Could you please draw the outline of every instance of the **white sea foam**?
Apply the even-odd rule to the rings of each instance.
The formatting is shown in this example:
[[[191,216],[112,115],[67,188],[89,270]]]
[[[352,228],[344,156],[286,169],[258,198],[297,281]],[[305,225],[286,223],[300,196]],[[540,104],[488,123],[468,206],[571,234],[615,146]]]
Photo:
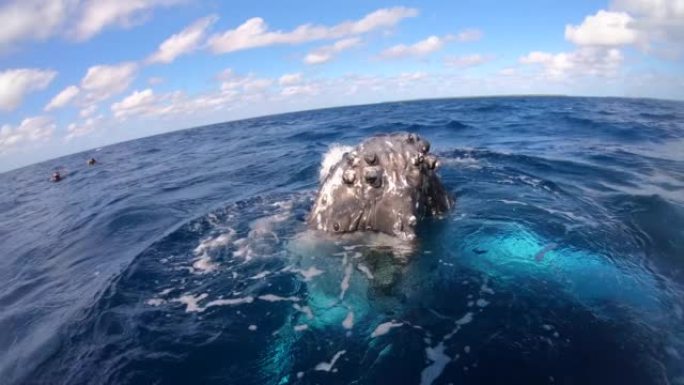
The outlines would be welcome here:
[[[254,280],[255,280],[263,278],[269,275],[270,273],[270,271],[264,271],[262,272],[257,274],[251,277],[248,278]]]
[[[471,312],[469,312],[464,315],[464,316],[454,322],[460,326],[465,325],[473,321],[473,313]]]
[[[202,306],[198,303],[208,297],[208,293],[202,293],[202,294],[195,296],[187,294],[172,300],[172,301],[181,303],[186,305],[186,312],[202,312],[211,307],[218,306],[228,306],[249,303],[253,302],[254,298],[250,296],[238,298],[222,299],[213,300],[209,302],[204,306]]]
[[[528,205],[528,204],[523,202],[512,200],[502,199],[497,200],[499,201],[506,204],[513,205]]]
[[[209,296],[207,293],[205,293],[195,296],[187,294],[173,300],[173,301],[182,303],[186,305],[186,312],[200,312],[204,310],[198,303],[202,300]]]
[[[317,366],[313,370],[330,372],[332,369],[335,363],[342,355],[346,353],[346,351],[345,350],[341,350],[336,353],[328,364],[328,362],[322,362],[316,365]]]
[[[308,325],[306,324],[297,324],[299,325],[295,325],[294,328],[295,331],[302,331],[308,329]]]
[[[481,168],[479,165],[479,161],[475,158],[468,156],[464,157],[460,157],[450,158],[443,157],[438,161],[444,166],[460,166],[470,168]]]
[[[373,338],[387,334],[392,328],[395,328],[403,326],[405,324],[402,322],[398,322],[390,321],[378,325],[375,329],[371,334],[372,339]]]
[[[315,277],[324,273],[324,271],[318,269],[314,266],[310,266],[307,270],[292,270],[295,272],[299,273],[304,279],[304,281],[309,281]]]
[[[227,246],[232,240],[236,233],[234,229],[229,228],[227,232],[219,235],[215,237],[211,237],[203,239],[199,244],[193,251],[195,255],[199,255],[203,254],[208,251],[214,249]]]
[[[296,303],[294,303],[293,306],[293,308],[306,315],[309,320],[310,318],[310,320],[314,318],[314,315],[310,307],[308,306],[302,306]]]
[[[232,241],[236,233],[232,228],[229,228],[227,232],[221,234],[215,237],[209,237],[201,240],[198,246],[193,251],[196,258],[193,262],[191,270],[192,273],[205,274],[214,271],[218,268],[218,264],[213,263],[208,251],[227,246]]]
[[[365,265],[360,263],[356,265],[357,269],[366,275],[366,276],[370,281],[370,279],[374,279],[374,277],[372,273],[368,267]]]
[[[349,329],[353,328],[354,322],[354,314],[350,309],[345,319],[343,320],[342,325],[345,329]]]
[[[201,274],[205,274],[214,271],[218,268],[218,264],[214,263],[209,256],[206,252],[194,260],[192,267],[191,272]]]
[[[463,326],[473,321],[473,313],[469,312],[459,319],[455,321],[455,328],[449,333],[443,337],[442,341],[445,341],[453,337],[461,328]]]
[[[269,302],[273,302],[288,301],[296,302],[300,301],[300,298],[292,296],[288,297],[284,297],[272,294],[268,294],[264,295],[258,296],[258,299],[261,300]]]
[[[149,305],[152,306],[159,306],[165,303],[166,302],[164,299],[158,298],[152,298],[145,302]]]
[[[480,288],[480,291],[484,293],[491,294],[491,295],[495,294],[494,290],[487,286],[488,284],[488,279],[485,279]]]
[[[238,304],[253,303],[254,298],[250,296],[245,297],[225,299],[219,299],[208,302],[202,311],[210,307],[215,306],[240,305]]]
[[[444,353],[445,347],[444,343],[441,342],[433,348],[430,347],[426,348],[426,353],[427,357],[432,363],[421,371],[421,385],[431,385],[442,373],[447,364],[450,362],[451,358]]]
[[[292,202],[283,201],[275,204],[283,209],[283,211],[275,214],[254,220],[250,225],[250,230],[246,237],[237,239],[232,243],[238,248],[233,252],[233,256],[243,258],[246,262],[261,254],[260,250],[264,247],[272,246],[269,242],[281,243],[275,231],[276,225],[285,221],[291,216]]]
[[[346,265],[345,270],[344,276],[340,284],[340,297],[339,295],[340,300],[344,299],[345,294],[348,289],[350,284],[350,280],[353,269],[351,263],[350,263]]]
[[[480,307],[485,307],[490,303],[484,299],[478,299],[476,302],[477,306]]]

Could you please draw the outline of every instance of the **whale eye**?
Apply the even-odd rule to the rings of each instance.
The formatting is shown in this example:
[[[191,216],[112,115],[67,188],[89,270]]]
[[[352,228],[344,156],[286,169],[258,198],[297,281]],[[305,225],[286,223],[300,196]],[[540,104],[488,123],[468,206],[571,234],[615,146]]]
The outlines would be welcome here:
[[[353,184],[356,178],[356,174],[354,170],[348,169],[349,170],[345,170],[342,177],[343,177],[343,179],[344,183],[349,184]]]
[[[367,153],[369,154],[365,154],[364,157],[365,160],[368,165],[374,165],[377,161],[377,155],[374,153]]]

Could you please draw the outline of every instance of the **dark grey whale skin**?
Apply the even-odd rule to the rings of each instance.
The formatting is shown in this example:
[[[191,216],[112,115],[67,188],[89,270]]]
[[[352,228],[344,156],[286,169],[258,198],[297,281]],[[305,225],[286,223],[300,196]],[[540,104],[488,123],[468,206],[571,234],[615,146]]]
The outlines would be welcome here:
[[[308,220],[309,227],[328,232],[342,233],[360,231],[372,231],[385,233],[407,240],[415,240],[415,228],[419,221],[428,215],[438,215],[447,211],[453,206],[454,202],[445,189],[436,172],[438,161],[436,156],[429,153],[430,142],[413,133],[400,132],[375,136],[365,140],[349,152],[345,153],[341,160],[332,167],[321,184]]]

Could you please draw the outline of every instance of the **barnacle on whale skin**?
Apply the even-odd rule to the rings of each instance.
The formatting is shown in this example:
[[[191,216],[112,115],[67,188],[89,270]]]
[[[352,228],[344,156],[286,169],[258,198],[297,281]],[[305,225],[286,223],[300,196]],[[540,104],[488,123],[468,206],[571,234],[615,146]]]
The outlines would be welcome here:
[[[414,133],[394,133],[375,136],[365,140],[351,151],[345,153],[338,162],[331,167],[327,175],[322,181],[313,207],[308,220],[309,226],[315,229],[332,232],[376,231],[400,237],[409,240],[415,238],[415,228],[420,219],[430,215],[437,215],[448,211],[453,205],[453,201],[442,184],[436,172],[439,165],[437,157],[429,152],[430,142]]]

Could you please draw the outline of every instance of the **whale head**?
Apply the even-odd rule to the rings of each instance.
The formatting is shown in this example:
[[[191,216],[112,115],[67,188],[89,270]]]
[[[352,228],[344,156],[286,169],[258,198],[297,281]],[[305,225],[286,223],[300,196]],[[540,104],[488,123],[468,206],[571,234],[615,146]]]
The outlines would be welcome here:
[[[414,133],[394,133],[371,137],[343,154],[335,164],[329,165],[323,178],[308,221],[310,227],[321,231],[341,233],[360,231],[376,231],[410,240],[415,238],[415,229],[420,220],[427,216],[440,214],[449,210],[453,205],[453,200],[445,190],[436,171],[439,165],[438,157],[430,153],[430,142]]]

